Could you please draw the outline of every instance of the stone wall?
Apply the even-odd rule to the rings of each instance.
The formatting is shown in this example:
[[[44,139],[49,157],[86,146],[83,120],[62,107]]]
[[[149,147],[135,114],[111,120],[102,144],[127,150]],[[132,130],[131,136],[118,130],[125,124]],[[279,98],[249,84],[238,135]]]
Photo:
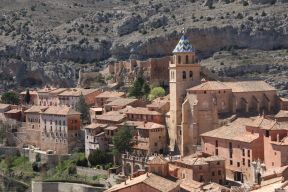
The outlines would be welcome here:
[[[99,187],[95,187],[87,185],[74,183],[53,182],[40,182],[32,181],[32,192],[101,192],[105,190],[105,188]]]
[[[10,147],[2,146],[4,147],[0,147],[0,155],[6,155],[4,156],[8,155],[12,155],[12,156],[20,154],[19,153],[19,149],[16,147]]]
[[[38,154],[40,155],[41,163],[46,164],[48,168],[53,167],[54,167],[59,163],[57,162],[62,161],[69,158],[70,155],[65,155],[49,154],[45,154],[47,153],[39,150],[32,149],[26,148],[25,149],[21,149],[21,155],[29,158],[29,161],[32,163],[36,161],[36,155]]]
[[[78,175],[84,176],[88,176],[92,177],[98,175],[103,175],[108,176],[109,172],[105,170],[101,169],[97,169],[84,167],[77,166],[76,169]]]

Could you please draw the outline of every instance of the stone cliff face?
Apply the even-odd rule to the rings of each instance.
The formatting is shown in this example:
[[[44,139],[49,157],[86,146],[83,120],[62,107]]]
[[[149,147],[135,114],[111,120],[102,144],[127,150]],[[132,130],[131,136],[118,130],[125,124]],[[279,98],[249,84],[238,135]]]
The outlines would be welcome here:
[[[269,50],[288,48],[288,23],[286,18],[284,26],[276,23],[271,20],[269,21],[262,21],[266,23],[261,26],[249,26],[250,23],[248,22],[239,26],[235,26],[229,25],[221,27],[193,28],[188,28],[186,34],[186,35],[190,40],[192,44],[196,48],[199,53],[206,57],[209,56],[213,53],[227,47],[256,49]],[[169,55],[177,43],[182,33],[174,31],[171,34],[161,35],[154,37],[149,37],[144,39],[140,39],[136,42],[122,43],[115,42],[111,49],[111,55],[118,59],[129,58],[130,56],[138,58],[145,58]],[[271,26],[267,26],[267,22],[270,22]]]
[[[201,58],[207,58],[220,50],[243,48],[265,50],[283,49],[288,48],[288,21],[286,0],[279,0],[272,6],[270,1],[250,1],[248,6],[244,6],[240,0],[227,4],[223,1],[211,1],[213,6],[209,8],[200,1],[188,1],[184,0],[174,1],[165,1],[159,0],[151,2],[147,0],[137,1],[114,1],[106,0],[94,3],[75,0],[73,4],[58,2],[57,7],[54,1],[39,0],[38,4],[21,3],[21,9],[15,8],[20,2],[14,1],[12,8],[7,4],[0,4],[6,10],[0,13],[0,71],[2,75],[0,89],[20,88],[32,86],[41,86],[48,84],[67,86],[75,86],[80,68],[83,72],[98,71],[100,66],[112,60],[137,59],[146,59],[152,57],[159,57],[170,55],[180,36],[184,27],[187,35]]]

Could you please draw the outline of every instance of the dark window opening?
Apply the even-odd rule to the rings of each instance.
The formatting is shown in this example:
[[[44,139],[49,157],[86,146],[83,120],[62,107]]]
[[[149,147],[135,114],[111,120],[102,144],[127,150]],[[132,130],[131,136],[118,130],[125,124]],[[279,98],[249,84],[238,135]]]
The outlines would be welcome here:
[[[184,71],[183,70],[182,75],[183,79],[186,79],[186,72]]]
[[[178,56],[178,63],[181,64],[181,56]]]

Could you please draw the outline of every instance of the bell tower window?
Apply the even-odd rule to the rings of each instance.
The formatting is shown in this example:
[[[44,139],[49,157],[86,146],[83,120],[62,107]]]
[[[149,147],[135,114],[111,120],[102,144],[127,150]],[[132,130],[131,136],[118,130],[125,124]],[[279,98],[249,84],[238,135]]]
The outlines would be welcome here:
[[[178,64],[181,64],[181,56],[178,56]]]
[[[193,78],[193,72],[191,71],[189,71],[189,77],[192,78]]]
[[[186,55],[186,64],[190,63],[189,62],[189,57],[190,56]]]
[[[182,78],[185,79],[186,79],[186,72],[184,70],[182,73]]]

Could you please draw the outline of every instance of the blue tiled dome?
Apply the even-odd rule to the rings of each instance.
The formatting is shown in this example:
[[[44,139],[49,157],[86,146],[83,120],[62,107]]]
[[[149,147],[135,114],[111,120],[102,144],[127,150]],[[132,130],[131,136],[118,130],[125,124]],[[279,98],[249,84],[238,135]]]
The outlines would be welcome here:
[[[190,52],[194,52],[194,50],[188,39],[183,35],[179,41],[177,45],[173,51],[173,53],[181,53]]]

